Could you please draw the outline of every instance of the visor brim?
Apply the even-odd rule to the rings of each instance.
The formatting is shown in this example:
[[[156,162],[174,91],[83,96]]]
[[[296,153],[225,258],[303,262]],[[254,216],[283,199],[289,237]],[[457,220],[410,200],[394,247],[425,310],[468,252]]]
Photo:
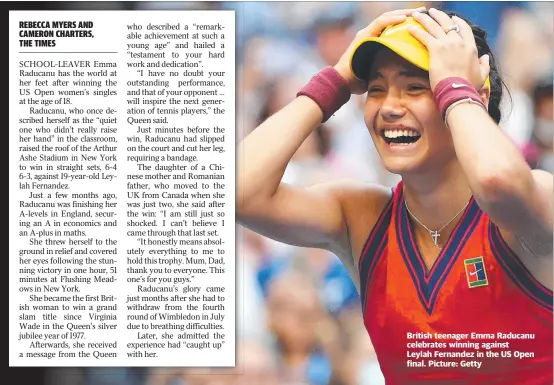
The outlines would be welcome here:
[[[429,70],[429,56],[427,51],[421,48],[405,42],[392,39],[384,39],[376,37],[377,38],[369,38],[362,40],[354,51],[351,60],[351,69],[356,78],[363,81],[367,81],[373,62],[378,51],[384,47],[389,49],[417,67],[427,71]]]

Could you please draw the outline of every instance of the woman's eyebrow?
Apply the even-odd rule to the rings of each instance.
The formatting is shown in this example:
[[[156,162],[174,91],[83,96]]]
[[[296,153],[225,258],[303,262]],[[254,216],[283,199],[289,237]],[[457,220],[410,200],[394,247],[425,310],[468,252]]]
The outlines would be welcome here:
[[[405,68],[399,72],[399,76],[406,77],[417,77],[421,78],[428,79],[428,72],[415,68]]]
[[[399,76],[404,77],[416,77],[426,79],[428,79],[428,72],[425,71],[417,68],[412,68],[402,67],[402,68],[399,72]],[[369,76],[368,78],[368,82],[370,82],[377,79],[381,79],[385,77],[384,76],[381,72],[377,71],[372,71]]]
[[[372,82],[374,80],[384,78],[383,74],[378,71],[374,71],[370,73],[368,78],[368,82]]]

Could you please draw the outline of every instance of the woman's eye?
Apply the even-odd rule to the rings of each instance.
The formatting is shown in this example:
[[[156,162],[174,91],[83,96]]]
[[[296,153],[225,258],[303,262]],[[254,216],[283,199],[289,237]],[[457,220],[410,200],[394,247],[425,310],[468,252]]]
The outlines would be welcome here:
[[[425,86],[418,84],[413,84],[408,86],[408,90],[413,91],[425,90],[426,88]]]
[[[373,87],[369,87],[368,92],[371,93],[379,92],[383,92],[383,88],[375,86],[371,86]]]

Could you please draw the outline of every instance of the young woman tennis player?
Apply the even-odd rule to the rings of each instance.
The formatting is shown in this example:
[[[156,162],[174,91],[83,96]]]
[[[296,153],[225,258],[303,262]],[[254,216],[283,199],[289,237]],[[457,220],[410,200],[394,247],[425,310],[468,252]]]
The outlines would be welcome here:
[[[300,91],[296,99],[257,128],[239,145],[237,212],[238,222],[268,237],[296,246],[325,248],[339,256],[351,274],[360,291],[365,325],[374,345],[387,384],[484,384],[551,385],[553,381],[552,283],[553,257],[553,175],[530,169],[518,149],[499,127],[502,83],[483,30],[433,8],[428,13],[421,10],[402,10],[386,13],[361,30],[336,66],[323,69]],[[363,118],[386,169],[401,176],[403,180],[393,189],[356,182],[333,182],[300,189],[280,182],[288,162],[311,132],[349,100],[351,93],[368,93]]]

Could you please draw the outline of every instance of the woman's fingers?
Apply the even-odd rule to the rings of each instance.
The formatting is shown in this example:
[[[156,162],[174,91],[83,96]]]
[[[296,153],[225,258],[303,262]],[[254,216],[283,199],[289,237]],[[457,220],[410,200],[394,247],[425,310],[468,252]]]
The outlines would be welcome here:
[[[417,12],[413,14],[414,19],[422,25],[430,34],[436,38],[441,38],[445,36],[445,32],[443,29],[431,16]]]
[[[406,20],[407,16],[403,15],[389,15],[387,16],[383,16],[376,19],[373,23],[369,25],[365,34],[364,33],[364,37],[375,37],[381,34],[382,31],[389,26],[399,24]]]
[[[449,36],[452,34],[456,33],[454,30],[449,32],[445,32],[450,28],[456,24],[456,22],[443,12],[433,8],[429,9],[429,13],[432,17],[440,26],[445,33]]]
[[[472,29],[466,21],[458,17],[454,16],[453,21],[459,26],[460,30],[460,34],[463,40],[474,47],[476,47],[476,44],[474,35]]]
[[[415,12],[421,12],[426,10],[426,7],[418,7],[420,8],[410,9],[406,9],[396,10],[384,13],[383,16],[386,15],[401,15],[410,16]]]
[[[419,7],[421,8],[409,9],[404,9],[392,11],[383,14],[378,17],[371,22],[368,26],[363,29],[359,31],[359,36],[364,37],[375,37],[379,35],[386,27],[393,25],[399,24],[405,21],[407,17],[412,15],[415,12],[420,12],[425,10],[425,7]]]
[[[412,26],[408,26],[408,30],[413,37],[414,37],[419,41],[429,50],[430,48],[437,39],[428,32],[419,28]]]
[[[368,90],[364,82],[357,78],[352,71],[350,64],[352,53],[360,43],[365,39],[379,36],[385,28],[392,25],[396,25],[405,21],[407,17],[418,11],[425,11],[425,6],[420,8],[396,10],[385,13],[378,17],[365,27],[357,32],[355,38],[350,44],[348,48],[343,54],[336,65],[334,67],[345,80],[348,84],[352,93],[360,94]]]

